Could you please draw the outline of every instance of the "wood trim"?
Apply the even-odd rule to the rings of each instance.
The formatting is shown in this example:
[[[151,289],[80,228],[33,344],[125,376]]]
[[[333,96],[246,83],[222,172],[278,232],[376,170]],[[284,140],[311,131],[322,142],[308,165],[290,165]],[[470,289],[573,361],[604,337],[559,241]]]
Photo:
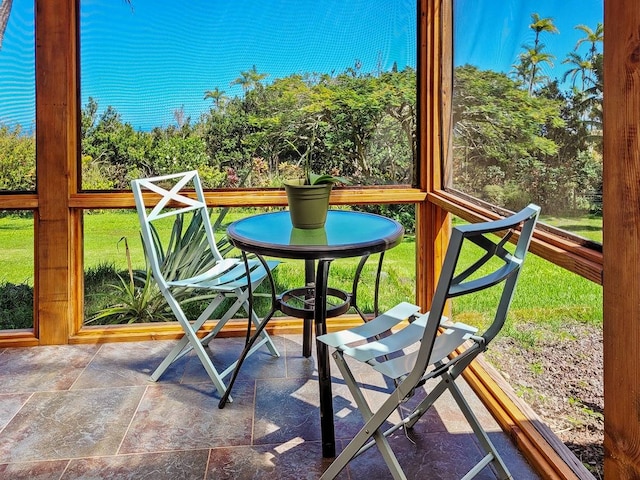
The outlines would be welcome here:
[[[450,75],[442,70],[441,60],[446,52],[451,52],[450,38],[443,34],[451,23],[450,1],[438,2],[423,0],[419,2],[418,100],[420,106],[418,113],[419,186],[422,191],[429,192],[442,187],[442,158],[443,118],[448,118],[449,114],[446,104],[441,106],[442,87],[441,76]],[[419,203],[416,212],[416,243],[418,247],[416,253],[416,303],[428,309],[434,291],[448,241],[450,228],[450,218],[447,211],[430,202]]]
[[[361,188],[337,188],[332,191],[330,201],[331,205],[345,205],[391,203],[416,203],[424,201],[427,193],[415,188],[405,187],[363,187]],[[287,206],[287,200],[284,189],[247,189],[235,190],[218,190],[205,192],[205,197],[210,207],[254,207]],[[132,192],[86,192],[72,195],[70,199],[70,207],[82,209],[108,209],[135,208]]]
[[[85,327],[78,332],[69,339],[69,344],[88,344],[116,342],[156,340],[171,340],[183,337],[183,331],[178,322],[165,322],[161,323],[149,323],[143,324]],[[276,317],[269,321],[265,331],[272,335],[301,334],[303,327],[301,319],[290,317]],[[330,332],[362,325],[362,319],[357,315],[352,315],[345,315],[328,320],[327,329]],[[242,337],[246,335],[246,319],[230,320],[218,335],[221,337]],[[198,333],[201,338],[212,330],[217,322],[209,320]]]
[[[37,194],[9,194],[3,193],[0,197],[0,209],[13,210],[33,210],[37,209],[39,205]]]
[[[11,347],[30,347],[39,345],[39,341],[33,331],[29,330],[14,330],[10,331],[4,331],[0,337],[0,348]]]

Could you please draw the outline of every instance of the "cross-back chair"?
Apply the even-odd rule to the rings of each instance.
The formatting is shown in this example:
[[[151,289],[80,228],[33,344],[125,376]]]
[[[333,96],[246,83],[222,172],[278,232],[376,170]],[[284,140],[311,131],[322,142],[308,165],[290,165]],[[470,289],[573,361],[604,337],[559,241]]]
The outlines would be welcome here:
[[[402,303],[367,323],[350,329],[319,336],[318,340],[335,348],[333,356],[366,424],[322,475],[322,479],[334,479],[352,459],[372,446],[377,445],[394,479],[407,479],[386,437],[400,428],[411,429],[442,394],[448,390],[472,428],[485,455],[462,479],[466,480],[474,477],[491,463],[501,479],[511,478],[506,466],[464,397],[455,380],[476,357],[485,350],[503,326],[539,214],[539,207],[530,205],[517,213],[504,219],[454,227],[452,233],[430,310],[423,314],[418,306]],[[480,334],[478,329],[459,322],[453,323],[443,315],[450,299],[491,288],[501,289],[497,298],[492,323]],[[347,361],[366,364],[393,382],[395,388],[377,410],[372,410]],[[411,412],[389,428],[384,425],[394,411],[428,381],[435,378],[438,382]],[[461,250],[472,243],[473,260],[461,262]],[[516,247],[507,248],[507,243],[519,231]]]
[[[184,330],[184,335],[152,374],[151,379],[156,382],[171,365],[193,349],[220,395],[224,395],[226,388],[223,379],[235,369],[236,361],[221,372],[214,366],[204,347],[217,335],[227,322],[242,308],[257,328],[261,320],[250,306],[246,269],[250,269],[251,289],[255,289],[267,276],[266,267],[256,260],[249,260],[246,265],[240,258],[224,258],[217,246],[198,172],[189,171],[181,173],[133,180],[131,183],[140,223],[145,255],[155,280],[176,319]],[[209,333],[199,339],[198,332],[225,299],[232,299],[232,303]],[[186,296],[192,297],[186,301],[200,300],[210,302],[195,320],[186,317],[184,306]],[[279,356],[278,351],[265,330],[248,355],[265,345],[273,356]],[[169,239],[159,234],[161,221],[165,230],[172,221],[172,232]],[[183,233],[184,217],[187,213],[191,215],[191,222]],[[275,268],[279,262],[271,261],[265,264],[270,269]],[[194,252],[194,243],[198,245]]]

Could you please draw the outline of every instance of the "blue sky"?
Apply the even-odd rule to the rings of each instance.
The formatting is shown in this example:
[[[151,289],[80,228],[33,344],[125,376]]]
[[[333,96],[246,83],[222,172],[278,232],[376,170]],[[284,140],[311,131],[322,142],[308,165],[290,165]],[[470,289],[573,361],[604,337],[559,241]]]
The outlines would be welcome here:
[[[454,15],[454,61],[456,65],[469,63],[482,69],[509,72],[523,50],[522,45],[533,45],[534,33],[528,27],[531,22],[531,14],[535,12],[542,18],[551,17],[559,31],[558,35],[543,33],[540,40],[546,46],[546,51],[556,56],[553,68],[543,65],[544,74],[553,79],[562,80],[563,73],[570,68],[561,63],[569,52],[573,51],[577,41],[584,37],[584,33],[575,29],[576,25],[583,24],[595,30],[598,22],[603,22],[603,0],[455,0]],[[588,49],[589,45],[583,44],[577,53],[584,54]]]
[[[395,61],[400,68],[416,65],[416,8],[413,0],[193,0],[186,2],[171,0],[132,0],[132,7],[123,0],[81,0],[81,81],[83,105],[90,95],[97,100],[101,111],[111,104],[134,128],[146,129],[175,123],[172,112],[181,107],[195,120],[210,107],[211,100],[203,100],[204,92],[218,87],[229,96],[242,95],[241,88],[229,83],[256,64],[258,72],[268,73],[267,82],[293,73],[342,71],[360,61],[363,71],[389,70]],[[573,28],[582,22],[593,28],[602,18],[602,0],[455,0],[455,63],[473,63],[481,68],[509,71],[524,43],[533,40],[528,27],[531,12],[553,17],[561,34],[542,38],[548,49],[557,56],[556,67],[546,75],[561,77],[566,67],[560,63],[582,35]],[[11,124],[19,123],[29,130],[35,119],[33,0],[15,0],[0,56],[0,122]]]

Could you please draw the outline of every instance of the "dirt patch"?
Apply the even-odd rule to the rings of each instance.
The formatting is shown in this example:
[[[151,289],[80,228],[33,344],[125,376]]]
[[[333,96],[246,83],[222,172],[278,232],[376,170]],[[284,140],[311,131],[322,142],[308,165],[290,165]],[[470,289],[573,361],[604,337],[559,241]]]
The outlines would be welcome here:
[[[524,399],[560,439],[593,474],[596,479],[603,479],[603,410],[604,406],[603,383],[602,331],[600,327],[575,323],[566,325],[562,332],[544,335],[531,346],[525,346],[509,337],[497,337],[486,354],[486,359],[498,369],[520,397]],[[535,331],[539,337],[539,326],[526,324],[517,329]]]

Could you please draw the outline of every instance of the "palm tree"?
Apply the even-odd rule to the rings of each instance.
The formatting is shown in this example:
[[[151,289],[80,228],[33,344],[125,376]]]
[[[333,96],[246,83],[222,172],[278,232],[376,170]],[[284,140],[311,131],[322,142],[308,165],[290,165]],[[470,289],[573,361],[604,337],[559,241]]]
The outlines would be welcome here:
[[[519,56],[522,63],[530,68],[529,73],[530,73],[528,90],[530,95],[532,95],[534,85],[539,82],[545,77],[538,77],[539,64],[546,63],[553,67],[552,59],[556,57],[548,53],[543,52],[544,44],[539,43],[541,32],[556,34],[560,32],[554,24],[552,17],[543,18],[537,13],[532,13],[531,16],[532,23],[528,26],[535,32],[534,47],[524,46],[525,52]]]
[[[539,13],[532,13],[531,16],[532,22],[529,26],[535,33],[534,49],[538,46],[540,34],[543,32],[546,32],[558,35],[559,31],[553,22],[553,18],[549,17],[545,18],[540,18]]]
[[[598,22],[595,31],[589,27],[585,25],[581,24],[576,26],[575,29],[580,30],[585,34],[585,37],[578,40],[576,43],[574,50],[577,51],[582,43],[586,42],[591,44],[589,51],[590,55],[592,59],[596,56],[598,52],[597,47],[597,43],[602,43],[604,39],[604,30],[602,22]]]
[[[240,76],[232,81],[229,85],[239,85],[243,88],[243,93],[246,94],[249,90],[257,85],[262,80],[268,76],[268,74],[258,72],[255,65],[253,65],[251,70],[242,72],[240,72]]]
[[[219,110],[224,101],[227,97],[224,95],[226,91],[222,91],[217,87],[213,90],[209,90],[205,91],[204,95],[204,99],[212,98],[215,110]]]
[[[574,67],[564,73],[562,81],[565,82],[568,77],[571,76],[574,87],[575,85],[576,77],[580,75],[582,85],[580,90],[584,91],[587,79],[590,78],[590,73],[594,69],[591,60],[582,58],[581,56],[574,52],[570,52],[562,63],[565,64],[570,64]]]
[[[545,63],[552,67],[555,56],[549,53],[543,51],[545,44],[538,44],[533,47],[522,46],[525,48],[525,52],[521,53],[519,57],[522,65],[528,67],[529,77],[529,82],[528,89],[529,95],[533,95],[533,89],[535,85],[545,80],[546,76],[540,75],[540,66]]]

